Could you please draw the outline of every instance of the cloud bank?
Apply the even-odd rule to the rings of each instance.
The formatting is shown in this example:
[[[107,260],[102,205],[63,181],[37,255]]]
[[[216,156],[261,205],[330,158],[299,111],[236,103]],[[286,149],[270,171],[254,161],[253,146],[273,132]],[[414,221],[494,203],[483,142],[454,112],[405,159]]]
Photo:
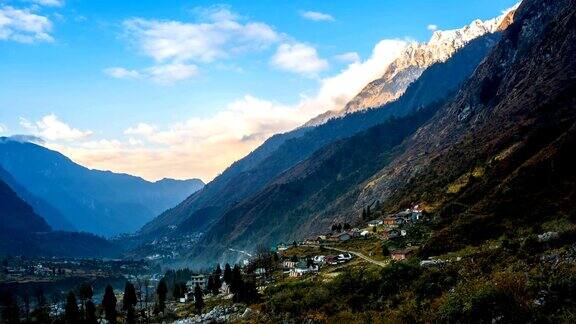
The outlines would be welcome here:
[[[17,9],[10,6],[2,6],[0,9],[0,40],[9,40],[24,43],[49,42],[53,42],[54,40],[50,33],[52,29],[52,22],[46,17],[32,12],[28,9]]]
[[[123,22],[124,37],[137,48],[140,53],[152,59],[156,65],[142,69],[133,69],[122,67],[111,67],[103,71],[111,77],[122,79],[147,79],[162,84],[170,84],[193,77],[198,73],[198,64],[206,64],[228,59],[244,54],[264,50],[280,40],[281,36],[270,26],[261,22],[244,21],[242,17],[232,12],[227,7],[218,6],[205,9],[195,9],[200,18],[195,22],[184,22],[172,20],[160,20],[137,18],[128,19]]]
[[[123,132],[125,138],[95,140],[90,136],[91,132],[78,130],[70,126],[57,128],[67,130],[58,132],[48,131],[44,124],[59,124],[47,122],[60,119],[50,115],[33,125],[33,133],[42,136],[48,135],[52,138],[61,138],[61,141],[51,141],[46,145],[65,154],[81,164],[94,168],[134,174],[153,180],[169,177],[176,178],[186,178],[199,177],[206,181],[210,180],[235,161],[243,157],[263,143],[266,139],[275,134],[291,130],[303,124],[313,117],[328,110],[341,109],[359,91],[369,82],[379,77],[393,60],[408,43],[400,40],[383,40],[375,46],[370,57],[364,60],[347,55],[356,60],[333,76],[319,79],[319,90],[310,96],[302,96],[298,103],[289,105],[253,96],[248,94],[224,106],[211,116],[204,118],[192,117],[171,125],[156,125],[151,121],[143,121],[134,125],[127,125]],[[127,78],[139,75],[128,71],[118,70],[113,72]],[[74,137],[80,138],[71,142],[64,139]],[[311,69],[305,72],[315,71]]]

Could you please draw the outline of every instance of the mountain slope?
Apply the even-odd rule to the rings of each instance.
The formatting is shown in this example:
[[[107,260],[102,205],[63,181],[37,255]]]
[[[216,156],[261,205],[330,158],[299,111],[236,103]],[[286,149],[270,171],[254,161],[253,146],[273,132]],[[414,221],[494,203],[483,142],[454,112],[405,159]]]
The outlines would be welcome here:
[[[442,101],[449,97],[448,91],[453,91],[466,77],[463,72],[470,74],[499,39],[499,34],[490,34],[482,37],[472,42],[446,62],[437,64],[426,70],[418,81],[414,82],[400,99],[382,108],[355,113],[340,119],[333,120],[317,128],[323,129],[333,125],[339,125],[352,130],[354,125],[372,125],[388,120],[384,125],[378,125],[361,134],[325,146],[307,159],[286,171],[258,193],[233,206],[224,216],[206,235],[201,241],[198,248],[200,259],[206,258],[217,249],[219,254],[225,252],[222,242],[227,242],[228,247],[252,249],[258,243],[271,244],[296,238],[327,228],[337,214],[322,214],[322,212],[347,192],[381,169],[393,157],[399,152],[396,147],[405,137],[397,137],[410,129],[403,119],[390,118],[393,112],[400,117],[423,109],[423,111],[409,117],[411,127],[417,127],[430,116],[430,112],[438,105],[435,101]],[[394,145],[385,145],[389,139],[397,139]]]
[[[227,254],[228,248],[252,250],[259,244],[270,245],[296,238],[301,238],[305,233],[298,232],[302,225],[311,223],[310,216],[319,211],[353,187],[361,183],[383,167],[400,152],[395,148],[432,116],[439,105],[433,104],[407,117],[395,118],[355,136],[332,144],[316,152],[309,158],[287,171],[257,194],[234,206],[212,228],[195,248],[195,261],[208,260],[215,255],[222,256],[222,260],[230,261],[237,257],[237,253]],[[328,216],[324,219],[315,219],[315,227],[327,229],[334,218]]]
[[[11,233],[19,234],[31,232],[42,232],[51,231],[51,229],[44,219],[37,215],[32,208],[19,198],[13,190],[4,182],[0,180],[0,232],[4,238]]]
[[[14,179],[18,183],[34,196],[48,202],[62,214],[78,230],[104,235],[111,235],[134,231],[146,222],[164,210],[177,204],[189,195],[202,187],[203,183],[199,180],[176,181],[172,180],[163,180],[153,183],[128,175],[88,169],[77,164],[61,154],[35,144],[3,138],[0,141],[0,164]]]
[[[351,114],[343,118],[332,120],[320,126],[298,130],[298,135],[285,140],[259,162],[239,173],[234,166],[197,193],[172,210],[168,211],[145,226],[140,235],[152,237],[162,234],[175,235],[196,231],[204,231],[217,222],[228,209],[259,191],[285,171],[309,157],[316,151],[326,145],[351,136],[387,120],[393,115],[403,116],[419,108],[441,99],[457,88],[461,82],[467,78],[499,38],[498,34],[491,34],[480,38],[472,42],[447,61],[441,64],[435,65],[425,71],[420,79],[412,84],[406,92],[404,99],[393,102],[379,109],[374,109]],[[175,233],[167,228],[171,225],[179,226]]]
[[[289,171],[259,194],[232,209],[202,240],[195,251],[200,260],[216,252],[226,252],[221,242],[231,242],[235,249],[252,249],[259,243],[272,244],[281,240],[302,238],[325,231],[329,222],[335,218],[352,222],[359,221],[361,208],[378,200],[383,203],[383,213],[393,212],[420,201],[429,212],[437,213],[444,221],[444,228],[438,231],[423,253],[429,255],[446,252],[521,228],[567,217],[574,220],[576,174],[569,153],[576,136],[576,60],[576,8],[574,1],[526,1],[517,12],[518,20],[505,31],[504,37],[454,97],[441,106],[434,116],[400,144],[386,149],[381,154],[371,155],[380,149],[381,140],[370,142],[368,132],[343,141],[338,145],[364,149],[349,150],[338,159],[332,159],[320,153]],[[342,185],[357,172],[362,174],[360,186]],[[348,160],[357,161],[356,154],[368,157],[363,163],[347,169]],[[364,172],[367,167],[373,167],[372,171]]]
[[[21,199],[17,195],[6,183],[0,180],[0,238],[0,255],[54,256],[95,257],[114,256],[118,251],[118,247],[99,237],[90,234],[67,232],[53,231],[43,218],[37,215],[31,207]]]
[[[9,185],[11,189],[15,191],[19,197],[31,206],[37,214],[42,216],[48,223],[53,228],[56,230],[75,230],[74,226],[54,207],[44,200],[35,196],[18,183],[10,174],[1,167],[0,168],[0,180]]]
[[[443,223],[424,253],[433,254],[455,249],[467,244],[476,244],[482,240],[528,227],[537,232],[540,225],[548,221],[566,218],[573,223],[576,176],[572,151],[575,139],[576,107],[576,4],[574,1],[525,1],[517,12],[517,19],[504,35],[503,39],[452,103],[444,107],[429,125],[417,136],[406,143],[407,151],[372,180],[370,186],[365,186],[356,206],[375,199],[385,202],[384,207],[391,209],[421,200],[431,212],[437,212]],[[427,152],[424,157],[417,152]]]

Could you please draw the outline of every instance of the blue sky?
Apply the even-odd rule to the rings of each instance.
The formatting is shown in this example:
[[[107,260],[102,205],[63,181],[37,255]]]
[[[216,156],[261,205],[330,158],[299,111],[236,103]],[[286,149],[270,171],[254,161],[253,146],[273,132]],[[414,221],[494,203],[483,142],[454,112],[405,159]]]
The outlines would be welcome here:
[[[150,179],[198,177],[208,180],[232,162],[253,149],[274,132],[289,130],[311,116],[328,109],[339,108],[316,98],[339,87],[322,88],[336,77],[340,85],[350,83],[360,87],[366,73],[349,73],[348,80],[340,76],[353,64],[359,65],[376,58],[374,47],[383,40],[398,40],[381,45],[380,51],[393,53],[403,40],[427,41],[431,35],[429,24],[441,29],[460,28],[475,19],[490,19],[515,4],[515,0],[454,1],[406,1],[386,0],[346,1],[190,1],[34,0],[20,1],[0,0],[0,135],[31,134],[43,137],[48,147],[60,150],[82,164],[97,168],[133,173]],[[165,155],[169,161],[159,162]]]

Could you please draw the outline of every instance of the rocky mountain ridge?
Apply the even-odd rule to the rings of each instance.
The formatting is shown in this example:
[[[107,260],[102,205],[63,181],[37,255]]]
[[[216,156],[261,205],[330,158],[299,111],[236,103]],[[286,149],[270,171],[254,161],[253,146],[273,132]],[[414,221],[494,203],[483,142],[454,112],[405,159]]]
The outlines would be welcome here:
[[[312,126],[321,124],[333,118],[338,118],[357,111],[380,107],[400,97],[411,83],[418,79],[424,70],[433,64],[445,61],[471,41],[483,35],[498,32],[504,30],[512,23],[517,5],[504,12],[501,16],[484,21],[476,19],[470,24],[459,29],[440,31],[435,31],[428,43],[420,43],[414,42],[408,45],[398,58],[393,61],[386,69],[382,77],[371,82],[367,85],[339,111],[329,111],[320,115],[308,122],[305,126]]]

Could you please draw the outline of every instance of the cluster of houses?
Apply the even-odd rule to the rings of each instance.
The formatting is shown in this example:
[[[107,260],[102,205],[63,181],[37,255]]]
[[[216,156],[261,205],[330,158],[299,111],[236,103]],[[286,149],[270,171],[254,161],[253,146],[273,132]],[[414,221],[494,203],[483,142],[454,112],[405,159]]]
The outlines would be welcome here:
[[[353,258],[351,254],[347,253],[343,253],[336,255],[317,255],[307,260],[301,260],[297,261],[293,260],[284,260],[282,263],[282,268],[285,274],[291,277],[299,277],[305,274],[312,273],[317,273],[320,269],[322,267],[326,265],[336,265],[348,262]]]
[[[381,226],[385,227],[383,234],[382,234],[384,239],[392,239],[403,236],[406,236],[407,234],[406,230],[400,229],[404,225],[413,224],[423,219],[423,211],[418,204],[410,208],[395,214],[391,214],[381,218],[370,221],[367,223],[368,227],[373,228],[377,228]]]

